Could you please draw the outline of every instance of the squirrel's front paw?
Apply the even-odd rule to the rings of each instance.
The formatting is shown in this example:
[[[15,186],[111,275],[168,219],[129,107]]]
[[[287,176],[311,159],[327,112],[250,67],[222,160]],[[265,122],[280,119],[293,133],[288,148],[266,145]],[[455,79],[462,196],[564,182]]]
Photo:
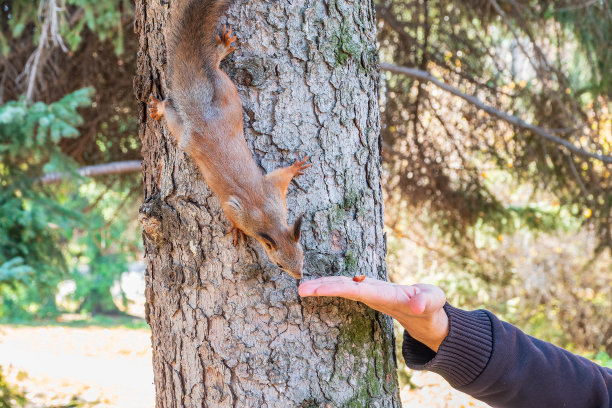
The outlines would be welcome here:
[[[159,121],[164,115],[165,111],[164,106],[164,102],[156,98],[152,95],[150,95],[149,102],[149,113],[151,117],[155,120]]]
[[[292,166],[292,170],[293,170],[295,175],[299,176],[304,174],[304,170],[312,166],[312,164],[308,163],[309,164],[305,163],[308,161],[309,157],[305,156],[303,160],[299,161],[298,162],[297,158]]]
[[[232,222],[231,227],[225,232],[227,236],[227,234],[234,233],[234,236],[233,245],[236,246],[241,242],[245,242],[246,240],[245,234],[237,225]]]

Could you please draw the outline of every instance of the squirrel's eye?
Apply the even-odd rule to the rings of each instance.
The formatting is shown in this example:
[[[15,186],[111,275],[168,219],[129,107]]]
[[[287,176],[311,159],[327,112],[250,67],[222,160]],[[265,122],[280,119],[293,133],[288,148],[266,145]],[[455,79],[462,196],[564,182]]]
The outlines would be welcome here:
[[[283,269],[283,267],[280,263],[276,263],[276,264],[279,268]]]
[[[265,246],[269,249],[271,250],[272,249],[272,245],[268,242],[265,242]]]

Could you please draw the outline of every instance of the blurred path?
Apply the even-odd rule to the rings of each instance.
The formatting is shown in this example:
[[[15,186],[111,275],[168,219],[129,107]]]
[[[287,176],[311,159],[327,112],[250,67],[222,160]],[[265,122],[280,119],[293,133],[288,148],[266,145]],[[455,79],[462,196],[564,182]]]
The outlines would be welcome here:
[[[14,327],[0,326],[0,365],[2,365],[10,383],[26,389],[28,398],[34,402],[33,407],[66,404],[75,395],[88,402],[101,401],[94,407],[133,408],[154,408],[154,392],[149,331],[119,328]],[[22,379],[18,371],[26,371],[27,377]]]
[[[84,407],[107,408],[154,408],[154,392],[150,345],[150,331],[141,329],[106,328],[30,327],[14,327],[0,326],[0,361],[11,384],[17,384],[28,391],[27,397],[35,404],[28,406],[37,408],[67,404],[74,395],[88,402],[101,401],[97,404],[85,404]],[[453,389],[436,374],[416,372],[413,376],[413,383],[419,385],[418,389],[405,388],[400,391],[404,408],[483,408],[489,406]],[[27,378],[19,378],[19,370],[27,373]]]
[[[490,406],[454,389],[444,380],[438,375],[430,372],[414,371],[412,378],[413,384],[417,385],[418,389],[411,389],[407,386],[400,390],[400,395],[403,408],[489,408]]]
[[[81,328],[48,326],[49,327],[5,326],[0,325],[0,362],[10,384],[16,384],[27,392],[27,397],[31,403],[27,408],[40,408],[52,406],[67,405],[73,396],[80,397],[79,401],[89,402],[80,407],[111,408],[154,408],[154,391],[150,344],[150,331],[145,329],[108,328],[96,327]],[[420,388],[414,389],[405,386],[400,392],[404,408],[483,408],[489,406],[454,390],[440,377],[431,373],[414,372],[412,382]],[[144,262],[136,262],[131,264],[129,269],[112,291],[119,303],[122,288],[129,301],[128,313],[144,317]],[[59,301],[74,289],[74,283],[67,282],[60,291]],[[19,375],[20,371],[26,372],[27,376]]]

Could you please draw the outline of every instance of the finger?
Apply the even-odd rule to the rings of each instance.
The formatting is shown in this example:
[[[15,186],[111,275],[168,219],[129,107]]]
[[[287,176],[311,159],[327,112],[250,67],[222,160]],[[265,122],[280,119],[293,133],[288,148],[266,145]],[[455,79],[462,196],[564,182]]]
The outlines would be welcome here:
[[[303,281],[299,288],[308,288],[309,290],[319,286],[339,283],[350,280],[348,277],[342,276],[328,276],[314,279],[307,281]]]
[[[299,288],[299,294],[302,296],[336,296],[366,303],[371,307],[381,311],[397,303],[397,296],[396,285],[384,281],[368,278],[360,282],[356,282],[348,277],[325,277],[302,283]]]
[[[356,300],[359,295],[359,285],[363,285],[365,281],[360,283],[353,282],[351,278],[340,276],[333,276],[329,277],[324,277],[302,283],[297,290],[302,297],[313,296],[336,296],[348,298]]]
[[[361,285],[367,285],[389,290],[389,287],[394,285],[388,282],[370,278],[365,278],[365,280],[358,283],[353,281],[352,278],[343,276],[329,276],[307,281],[302,281],[302,283],[304,296],[316,296],[311,292],[315,287],[332,284],[338,284],[347,285],[347,287],[353,287],[358,284]]]

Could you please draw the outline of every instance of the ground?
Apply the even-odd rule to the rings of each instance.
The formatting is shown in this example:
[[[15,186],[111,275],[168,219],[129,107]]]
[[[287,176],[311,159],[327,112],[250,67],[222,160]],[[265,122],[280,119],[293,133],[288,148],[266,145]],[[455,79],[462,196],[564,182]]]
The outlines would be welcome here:
[[[138,318],[121,317],[107,318],[98,316],[83,322],[78,315],[63,315],[59,321],[32,323],[25,325],[0,325],[0,363],[9,382],[25,390],[30,401],[28,408],[58,408],[68,405],[75,397],[81,408],[154,408],[154,398],[150,331],[142,318],[144,314],[144,263],[131,265],[130,272],[123,275],[120,283],[129,301],[128,312]],[[411,382],[418,388],[403,387],[401,395],[404,408],[484,408],[488,406],[452,389],[442,378],[433,373],[413,373]],[[117,299],[121,298],[118,286],[114,291]],[[66,293],[62,293],[57,301],[61,302]],[[69,291],[71,286],[67,283],[64,287]]]
[[[488,408],[488,405],[454,389],[438,375],[430,372],[415,372],[412,377],[412,382],[419,388],[413,389],[409,387],[404,387],[400,392],[403,408]]]
[[[41,327],[23,326],[0,326],[0,363],[4,368],[10,382],[26,390],[31,403],[30,408],[67,405],[75,395],[84,403],[83,407],[110,408],[152,408],[154,404],[154,390],[151,361],[150,332],[146,329],[50,326]],[[404,408],[459,408],[464,407],[484,408],[486,405],[454,390],[437,375],[429,373],[417,373],[412,378],[413,383],[420,387],[416,389],[404,388],[401,393]]]
[[[150,408],[154,406],[154,392],[150,344],[150,332],[145,329],[107,328],[94,327],[86,328],[60,327],[14,327],[0,326],[0,365],[3,366],[9,382],[25,389],[32,408],[67,405],[75,395],[80,401],[92,403],[84,406],[123,408]]]

